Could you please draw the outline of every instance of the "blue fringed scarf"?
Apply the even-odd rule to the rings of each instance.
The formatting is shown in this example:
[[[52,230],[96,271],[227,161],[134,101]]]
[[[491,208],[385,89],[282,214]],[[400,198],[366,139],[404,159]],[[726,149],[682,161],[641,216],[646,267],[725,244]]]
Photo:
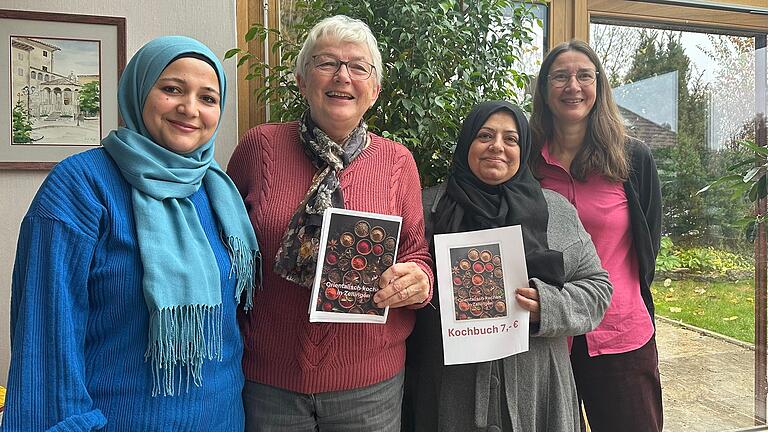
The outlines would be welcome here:
[[[202,365],[204,360],[220,360],[222,355],[222,302],[219,270],[215,257],[201,225],[195,207],[188,198],[204,184],[232,261],[230,276],[238,278],[234,297],[239,301],[245,291],[245,309],[251,309],[254,286],[258,281],[258,244],[241,198],[233,183],[214,160],[214,143],[218,127],[210,141],[188,154],[177,154],[155,143],[143,123],[142,112],[148,93],[166,66],[180,56],[203,57],[213,65],[219,80],[222,112],[226,90],[226,81],[221,64],[207,47],[194,39],[178,36],[168,36],[152,40],[134,55],[121,76],[118,94],[120,112],[126,126],[112,132],[101,142],[132,187],[132,200],[139,250],[144,270],[143,289],[150,316],[148,346],[144,357],[152,362],[154,384],[152,395],[174,395],[184,369],[188,386],[191,377],[195,385],[202,385]]]

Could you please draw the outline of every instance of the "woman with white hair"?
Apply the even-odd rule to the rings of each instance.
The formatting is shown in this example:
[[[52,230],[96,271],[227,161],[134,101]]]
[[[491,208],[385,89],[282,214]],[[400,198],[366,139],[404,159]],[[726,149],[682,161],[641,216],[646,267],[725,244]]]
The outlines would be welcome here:
[[[240,191],[265,255],[263,289],[255,294],[253,311],[242,316],[241,325],[245,339],[244,353],[246,430],[255,431],[313,430],[322,431],[399,431],[406,340],[414,325],[414,310],[426,305],[432,296],[431,260],[425,238],[419,178],[414,159],[404,146],[369,132],[362,117],[378,99],[382,72],[381,57],[374,37],[365,23],[343,15],[323,19],[310,32],[298,56],[295,72],[297,83],[310,108],[296,122],[264,124],[251,129],[240,141],[227,170]],[[391,306],[386,324],[310,323],[307,312],[315,271],[323,211],[331,207],[401,216],[402,222],[397,261],[381,275],[375,301],[379,307]]]

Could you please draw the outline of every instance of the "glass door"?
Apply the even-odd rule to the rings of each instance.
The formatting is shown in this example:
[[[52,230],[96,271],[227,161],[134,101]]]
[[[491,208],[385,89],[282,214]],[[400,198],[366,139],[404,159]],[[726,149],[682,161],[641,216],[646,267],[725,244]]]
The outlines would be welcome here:
[[[662,184],[664,217],[662,246],[653,291],[657,316],[657,336],[664,401],[665,431],[719,431],[736,430],[765,423],[765,358],[765,306],[765,277],[755,277],[755,251],[764,250],[764,239],[758,239],[752,200],[728,187],[714,187],[702,193],[700,189],[729,173],[728,168],[750,153],[748,145],[765,145],[764,125],[766,74],[766,35],[763,31],[666,18],[653,19],[639,13],[638,4],[632,4],[635,14],[591,13],[588,39],[604,63],[615,97],[630,133],[650,146],[656,159]],[[657,6],[646,6],[646,13]]]

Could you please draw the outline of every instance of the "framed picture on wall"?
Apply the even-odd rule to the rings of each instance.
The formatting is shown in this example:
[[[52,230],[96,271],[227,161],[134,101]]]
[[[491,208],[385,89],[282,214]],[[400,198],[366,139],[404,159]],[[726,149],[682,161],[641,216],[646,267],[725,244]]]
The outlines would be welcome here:
[[[117,82],[126,62],[126,20],[120,17],[68,14],[0,9],[0,88],[4,89],[0,96],[0,131],[0,169],[48,169],[67,156],[100,145],[101,139],[118,126]]]

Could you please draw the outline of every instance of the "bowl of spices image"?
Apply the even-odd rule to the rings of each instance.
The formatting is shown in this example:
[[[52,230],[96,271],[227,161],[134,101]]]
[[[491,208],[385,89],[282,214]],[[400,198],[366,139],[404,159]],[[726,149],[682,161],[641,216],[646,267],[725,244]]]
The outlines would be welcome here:
[[[370,230],[370,226],[368,222],[364,221],[359,221],[355,224],[354,229],[354,231],[357,236],[362,238],[363,237],[367,237],[369,234]]]
[[[353,292],[344,292],[338,300],[338,304],[345,309],[349,309],[355,305],[357,299]]]
[[[376,226],[372,228],[370,232],[370,236],[371,240],[377,243],[381,242],[385,237],[386,236],[386,232],[383,228],[379,226]]]
[[[349,232],[345,232],[340,235],[339,240],[339,241],[342,245],[346,247],[350,247],[354,245],[355,241],[355,238],[353,234]]]

